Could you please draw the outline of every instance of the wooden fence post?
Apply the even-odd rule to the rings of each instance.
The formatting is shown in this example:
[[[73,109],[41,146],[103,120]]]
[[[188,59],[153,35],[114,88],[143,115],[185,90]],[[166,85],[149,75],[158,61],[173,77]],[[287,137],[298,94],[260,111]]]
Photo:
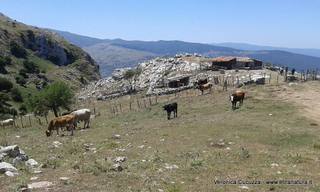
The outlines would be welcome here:
[[[271,74],[270,72],[269,79],[269,84],[271,84]]]
[[[22,128],[24,128],[22,116],[20,114],[20,119]]]
[[[29,114],[28,116],[30,127],[32,127],[31,118]]]

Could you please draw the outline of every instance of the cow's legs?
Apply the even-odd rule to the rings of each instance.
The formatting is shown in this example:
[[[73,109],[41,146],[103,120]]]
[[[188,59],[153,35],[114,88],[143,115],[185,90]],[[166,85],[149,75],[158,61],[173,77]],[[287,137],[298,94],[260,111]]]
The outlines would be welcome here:
[[[232,104],[232,109],[235,110],[236,108],[236,102],[233,101]]]
[[[58,127],[56,128],[57,136],[59,136],[59,131],[60,127]]]
[[[175,117],[177,117],[177,108],[174,112]]]
[[[171,112],[167,112],[167,119],[170,120]]]
[[[90,119],[86,121],[87,123],[86,127],[89,128],[90,128]]]
[[[71,124],[71,136],[75,135],[74,134],[74,128],[75,128],[73,124]]]

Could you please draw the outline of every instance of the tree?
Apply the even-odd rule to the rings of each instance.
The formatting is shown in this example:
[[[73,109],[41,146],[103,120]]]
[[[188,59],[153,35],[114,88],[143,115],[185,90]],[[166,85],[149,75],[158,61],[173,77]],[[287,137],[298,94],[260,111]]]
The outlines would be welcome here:
[[[73,102],[73,96],[74,96],[71,90],[65,83],[61,82],[54,82],[54,83],[48,86],[43,90],[41,91],[30,100],[30,108],[36,113],[41,114],[45,114],[48,110],[52,110],[57,118],[58,115],[58,111],[59,112],[61,107],[62,108],[68,110],[69,110],[71,105]]]
[[[127,70],[124,74],[124,79],[128,80],[130,85],[130,91],[128,92],[132,93],[130,92],[135,92],[134,81],[136,81],[136,78],[140,75],[142,71],[141,68],[134,68],[136,69],[131,69]]]

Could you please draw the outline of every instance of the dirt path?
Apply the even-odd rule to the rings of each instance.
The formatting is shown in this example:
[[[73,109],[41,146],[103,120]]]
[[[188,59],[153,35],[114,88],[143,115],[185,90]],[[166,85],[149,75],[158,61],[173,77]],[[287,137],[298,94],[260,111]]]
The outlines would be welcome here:
[[[319,98],[320,92],[320,83],[318,82],[309,82],[307,83],[289,86],[285,86],[275,92],[275,96],[277,96],[286,101],[292,102],[297,106],[298,106],[301,111],[302,115],[315,121],[319,123],[320,123],[320,102]]]

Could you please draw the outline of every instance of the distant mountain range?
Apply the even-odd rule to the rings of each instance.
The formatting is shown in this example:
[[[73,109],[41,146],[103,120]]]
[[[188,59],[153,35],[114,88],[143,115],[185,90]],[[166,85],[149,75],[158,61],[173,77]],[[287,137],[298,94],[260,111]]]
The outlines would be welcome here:
[[[91,55],[97,62],[100,66],[100,71],[103,76],[108,76],[116,68],[137,66],[136,65],[140,62],[159,56],[171,56],[180,53],[198,53],[203,55],[212,57],[219,56],[245,56],[255,58],[260,60],[278,65],[286,66],[300,70],[320,68],[320,58],[316,49],[297,49],[281,48],[235,43],[213,44],[192,43],[181,41],[128,41],[120,39],[113,39],[115,40],[93,38],[76,34],[53,30],[57,33],[62,36],[67,40],[76,45],[81,47]]]
[[[244,43],[239,43],[228,42],[224,43],[213,43],[212,45],[228,47],[236,49],[247,50],[251,51],[270,50],[277,50],[290,52],[300,54],[312,56],[316,57],[320,57],[320,49],[296,48],[277,47],[271,46],[265,46],[252,44]]]

